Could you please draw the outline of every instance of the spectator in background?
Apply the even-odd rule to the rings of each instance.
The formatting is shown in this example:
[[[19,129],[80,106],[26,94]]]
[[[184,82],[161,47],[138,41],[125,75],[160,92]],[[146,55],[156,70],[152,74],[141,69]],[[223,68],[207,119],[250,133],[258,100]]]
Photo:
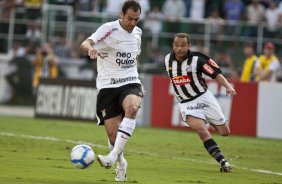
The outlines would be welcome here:
[[[56,4],[61,5],[68,5],[74,7],[75,7],[75,0],[55,0],[56,2]]]
[[[65,36],[63,35],[62,35],[57,39],[59,40],[55,43],[54,48],[54,54],[60,58],[68,58],[72,57],[71,47],[70,43],[68,43]]]
[[[266,42],[264,46],[264,51],[263,49],[264,54],[259,57],[258,63],[255,70],[256,80],[261,81],[277,81],[278,74],[280,70],[280,63],[278,59],[275,55],[275,47],[273,43],[271,42]]]
[[[155,34],[159,33],[162,29],[162,23],[163,15],[161,11],[160,10],[159,6],[154,6],[151,12],[149,12],[144,22],[144,29],[149,31],[154,34]]]
[[[242,17],[242,14],[244,10],[244,5],[241,0],[226,0],[223,9],[224,7],[225,19],[228,21],[237,23],[235,22],[239,21]]]
[[[186,15],[184,16],[189,17],[190,17],[191,11],[192,0],[184,0],[186,7]]]
[[[9,30],[9,21],[12,8],[13,9],[17,7],[22,5],[22,0],[2,0],[2,2],[0,2],[1,7],[0,16],[0,34],[8,34]],[[0,38],[0,53],[7,52],[7,40],[8,36],[5,38]]]
[[[75,5],[76,1],[74,0],[55,0],[55,4],[60,5],[69,6],[73,8],[74,9],[75,9]],[[56,17],[56,21],[67,21],[67,15],[65,9],[64,11],[62,10],[58,11],[57,10]]]
[[[220,38],[222,35],[223,31],[224,19],[219,16],[219,11],[216,9],[212,11],[210,16],[207,18],[207,22],[208,22],[210,26],[211,38],[216,40],[215,41],[217,44],[219,40],[220,42]]]
[[[163,7],[162,11],[166,19],[170,21],[176,21],[183,17],[185,17],[186,11],[185,4],[183,0],[166,0],[163,5]]]
[[[231,57],[228,53],[224,51],[222,51],[218,52],[215,56],[215,61],[221,69],[222,71],[222,75],[227,78],[228,78],[230,74],[231,74],[233,70],[234,72],[234,66],[232,62]]]
[[[202,21],[204,17],[205,7],[205,0],[192,0],[191,4],[190,17],[192,20],[197,21]]]
[[[245,37],[246,36],[250,36],[254,37],[257,36],[257,25],[263,22],[265,18],[265,9],[263,5],[259,3],[259,0],[252,0],[252,2],[251,4],[247,6],[246,11],[246,19],[247,21],[250,25],[247,26],[244,32]]]
[[[10,99],[10,101],[17,101],[21,96],[23,99],[27,99],[32,96],[30,95],[32,94],[31,79],[32,74],[30,61],[27,59],[26,55],[26,51],[24,43],[21,41],[15,41],[14,40],[12,49],[8,51],[9,61],[8,65],[7,70],[6,69],[4,75],[9,87],[5,89],[10,93],[6,95],[6,97],[7,103]]]
[[[58,74],[58,62],[56,57],[50,44],[48,43],[44,43],[40,49],[39,49],[33,62],[34,68],[33,83],[33,87],[35,94],[36,94],[39,83],[40,78],[50,78],[52,79],[57,78]]]
[[[237,23],[241,20],[243,12],[244,12],[244,5],[241,0],[226,0],[224,4],[223,11],[224,9],[225,19],[228,24],[227,29],[227,33],[232,35],[236,34],[237,35],[239,31]]]
[[[8,52],[8,56],[9,60],[11,60],[17,57],[25,57],[26,55],[26,49],[23,43],[18,41],[14,41],[13,44],[12,50],[11,48]]]
[[[81,15],[79,14],[87,13],[98,12],[99,10],[98,6],[99,0],[78,0],[77,2],[76,0],[75,9],[76,15]]]
[[[216,10],[219,12],[219,16],[222,17],[223,17],[223,11],[222,13],[223,7],[223,5],[224,1],[220,0],[206,0],[205,3],[206,1],[205,6],[205,17],[206,17],[210,16],[213,11]]]
[[[26,19],[28,19],[27,27],[26,36],[29,40],[36,41],[40,40],[41,38],[41,25],[40,21],[41,17],[41,11],[43,3],[43,0],[26,0],[24,1],[24,5],[26,12]]]
[[[106,0],[106,4],[105,13],[109,16],[110,16],[111,19],[117,19],[115,18],[119,17],[120,11],[122,7],[122,5],[124,1],[125,0]]]
[[[163,3],[162,11],[165,19],[169,22],[168,29],[167,31],[172,33],[179,32],[179,30],[180,26],[178,20],[186,16],[186,8],[185,4],[183,0],[165,0],[164,5]]]
[[[244,46],[244,50],[243,51],[246,58],[244,62],[243,68],[240,80],[243,82],[248,82],[255,81],[255,68],[257,64],[258,60],[258,57],[255,55],[254,46],[252,42],[246,42]]]
[[[139,1],[139,3],[141,7],[141,14],[140,19],[139,21],[143,22],[145,19],[147,15],[150,11],[151,7],[150,5],[150,1],[148,0],[136,0],[138,3]]]
[[[277,38],[282,39],[282,0],[279,4],[278,8],[279,10],[278,27],[278,29]],[[282,80],[282,77],[281,78]]]
[[[279,17],[280,13],[278,7],[277,9],[277,4],[271,1],[270,3],[270,7],[266,9],[265,17],[266,19],[266,25],[265,36],[271,38],[276,36],[278,31],[279,23]]]

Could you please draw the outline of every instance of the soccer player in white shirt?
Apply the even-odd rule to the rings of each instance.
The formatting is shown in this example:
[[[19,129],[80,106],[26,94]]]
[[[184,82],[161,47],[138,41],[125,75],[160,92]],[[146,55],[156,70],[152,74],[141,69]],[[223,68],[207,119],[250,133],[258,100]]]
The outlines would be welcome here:
[[[98,155],[98,160],[102,167],[109,168],[117,161],[116,177],[116,181],[126,181],[126,176],[127,162],[123,155],[124,148],[126,143],[135,129],[136,121],[136,115],[144,95],[144,90],[138,77],[137,66],[137,58],[141,51],[141,29],[136,26],[139,20],[141,12],[141,8],[139,3],[133,0],[124,2],[120,16],[121,18],[115,21],[106,23],[101,26],[87,39],[81,44],[81,49],[86,52],[91,59],[97,59],[97,68],[98,72],[97,81],[98,94],[97,101],[97,114],[98,124],[104,124],[109,140],[110,153],[106,156]]]

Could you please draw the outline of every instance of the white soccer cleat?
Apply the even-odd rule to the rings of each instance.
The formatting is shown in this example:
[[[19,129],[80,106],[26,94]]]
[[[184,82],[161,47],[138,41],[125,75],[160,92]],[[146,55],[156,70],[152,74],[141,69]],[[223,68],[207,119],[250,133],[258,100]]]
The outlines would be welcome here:
[[[119,163],[117,167],[116,169],[116,172],[115,181],[123,182],[127,180],[126,172],[127,168],[128,165],[126,160],[125,159],[121,162],[123,162],[122,164],[122,168]]]
[[[117,159],[118,158],[115,158],[109,155],[104,156],[100,155],[97,156],[99,162],[101,166],[106,168],[107,169],[111,168],[115,163]]]

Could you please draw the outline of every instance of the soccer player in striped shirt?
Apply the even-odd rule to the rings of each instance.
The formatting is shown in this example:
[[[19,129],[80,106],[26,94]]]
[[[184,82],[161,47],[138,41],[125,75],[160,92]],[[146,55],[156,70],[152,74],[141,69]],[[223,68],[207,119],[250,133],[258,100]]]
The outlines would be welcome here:
[[[190,51],[190,39],[186,33],[177,33],[173,40],[173,52],[169,54],[165,57],[165,61],[166,69],[171,80],[174,90],[176,96],[179,101],[179,108],[183,119],[187,125],[196,131],[203,142],[204,146],[209,153],[216,161],[220,163],[220,172],[229,172],[232,170],[231,166],[227,161],[217,144],[212,137],[206,125],[208,122],[221,136],[227,136],[230,134],[230,130],[228,126],[228,121],[224,116],[220,107],[215,97],[207,88],[206,82],[202,75],[204,74],[210,77],[226,88],[226,95],[236,95],[236,91],[231,86],[223,76],[221,70],[213,60],[207,56],[199,52],[194,52]]]

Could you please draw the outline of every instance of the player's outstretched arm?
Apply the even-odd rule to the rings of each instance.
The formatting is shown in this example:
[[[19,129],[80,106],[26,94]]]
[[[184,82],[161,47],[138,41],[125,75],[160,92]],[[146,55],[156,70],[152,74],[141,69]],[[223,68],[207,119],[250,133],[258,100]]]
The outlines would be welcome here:
[[[226,95],[230,95],[228,94],[232,95],[232,96],[237,94],[236,92],[226,79],[222,74],[218,74],[215,79],[219,84],[224,86],[226,89]]]
[[[95,44],[92,40],[88,39],[87,39],[81,44],[80,49],[85,52],[86,52],[91,59],[95,59],[101,54],[98,51],[93,48],[94,43]]]

